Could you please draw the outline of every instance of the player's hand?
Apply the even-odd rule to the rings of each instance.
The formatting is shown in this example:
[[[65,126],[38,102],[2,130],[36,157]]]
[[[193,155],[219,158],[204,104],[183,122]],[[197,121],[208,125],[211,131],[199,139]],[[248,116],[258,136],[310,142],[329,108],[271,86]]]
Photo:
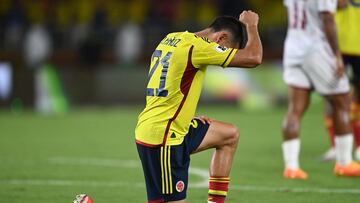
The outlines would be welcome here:
[[[194,119],[198,119],[199,120],[204,124],[211,124],[211,123],[213,120],[206,116],[195,116]]]
[[[252,11],[248,10],[249,11],[244,11],[240,14],[239,19],[239,21],[243,23],[247,26],[255,25],[256,27],[258,24],[259,18],[258,14]]]
[[[335,74],[336,78],[341,78],[343,75],[345,71],[345,69],[343,61],[341,54],[337,54],[336,61],[336,67]]]

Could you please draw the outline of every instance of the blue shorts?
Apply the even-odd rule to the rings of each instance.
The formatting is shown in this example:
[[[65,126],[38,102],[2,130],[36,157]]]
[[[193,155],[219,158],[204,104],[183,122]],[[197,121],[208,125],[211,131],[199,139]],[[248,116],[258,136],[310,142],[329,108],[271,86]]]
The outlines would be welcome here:
[[[188,173],[190,161],[190,154],[198,148],[202,141],[209,127],[209,124],[204,124],[198,120],[194,120],[191,122],[197,122],[197,125],[190,125],[188,133],[185,137],[182,144],[174,146],[149,147],[139,144],[137,144],[138,153],[141,160],[145,178],[148,202],[149,203],[158,203],[181,200],[186,198],[186,193],[188,185]]]

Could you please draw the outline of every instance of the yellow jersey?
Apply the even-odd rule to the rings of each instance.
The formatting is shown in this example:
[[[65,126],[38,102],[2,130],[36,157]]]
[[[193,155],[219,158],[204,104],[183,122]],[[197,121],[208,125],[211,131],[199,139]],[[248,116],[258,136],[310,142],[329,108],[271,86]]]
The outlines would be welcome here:
[[[360,26],[359,22],[360,18],[360,4],[356,5],[354,4],[356,3],[351,3],[349,2],[348,6],[344,9],[339,10],[336,15],[336,20],[338,35],[340,49],[343,54],[354,55],[360,56]]]
[[[214,42],[210,42],[207,38],[201,37],[186,31],[168,34],[159,44],[151,57],[151,62],[148,77],[148,83],[146,91],[146,105],[144,110],[140,113],[135,131],[136,142],[147,146],[178,145],[182,143],[184,138],[188,131],[191,121],[194,117],[197,105],[200,95],[205,74],[208,65],[218,65],[224,67],[228,65],[236,53],[237,49],[223,47]]]

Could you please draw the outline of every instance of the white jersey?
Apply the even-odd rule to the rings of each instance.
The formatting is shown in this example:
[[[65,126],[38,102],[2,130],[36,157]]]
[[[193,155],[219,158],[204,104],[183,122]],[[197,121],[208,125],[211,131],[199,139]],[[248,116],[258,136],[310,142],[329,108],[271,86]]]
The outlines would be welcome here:
[[[333,54],[331,48],[326,38],[325,34],[323,30],[323,23],[320,17],[320,12],[328,12],[335,13],[337,6],[337,0],[284,0],[284,3],[287,9],[288,17],[288,27],[287,36],[285,41],[284,54],[284,64],[300,64],[303,60],[305,56],[311,48],[315,45],[324,47],[329,54]]]

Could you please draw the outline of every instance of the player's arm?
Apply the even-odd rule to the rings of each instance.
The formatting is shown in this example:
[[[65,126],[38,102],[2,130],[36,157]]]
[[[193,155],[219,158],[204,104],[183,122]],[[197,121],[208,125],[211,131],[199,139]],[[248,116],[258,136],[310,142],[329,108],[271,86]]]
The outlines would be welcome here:
[[[328,41],[333,52],[336,57],[336,61],[337,65],[336,70],[336,75],[337,77],[341,77],[344,73],[344,66],[343,62],[338,43],[336,27],[336,23],[334,18],[334,14],[330,12],[320,12],[320,16],[323,22],[324,26],[324,32]]]
[[[247,32],[248,40],[246,46],[242,49],[238,49],[233,58],[229,64],[230,67],[244,67],[251,68],[255,67],[260,64],[261,64],[262,60],[263,52],[262,44],[259,36],[258,29],[258,22],[259,18],[257,14],[251,11],[245,11],[240,14],[239,20],[243,23],[245,24]]]

